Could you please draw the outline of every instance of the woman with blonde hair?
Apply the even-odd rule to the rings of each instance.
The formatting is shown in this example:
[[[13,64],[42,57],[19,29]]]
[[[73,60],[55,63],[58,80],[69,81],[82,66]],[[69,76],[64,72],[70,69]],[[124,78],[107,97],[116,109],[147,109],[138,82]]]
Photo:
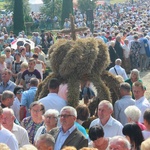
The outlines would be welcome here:
[[[129,83],[131,87],[131,91],[132,89],[132,87],[133,83],[137,81],[142,82],[142,80],[140,78],[140,73],[139,75],[140,71],[139,73],[138,69],[133,69],[130,74],[129,76],[129,80],[128,78],[125,82]],[[132,94],[133,99],[134,97],[132,92]]]

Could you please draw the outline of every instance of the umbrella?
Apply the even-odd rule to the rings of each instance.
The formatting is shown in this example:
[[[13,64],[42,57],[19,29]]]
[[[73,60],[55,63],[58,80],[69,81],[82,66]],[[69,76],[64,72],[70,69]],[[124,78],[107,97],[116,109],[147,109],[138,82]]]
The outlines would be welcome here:
[[[17,43],[21,46],[23,46],[28,43],[31,47],[31,49],[34,49],[35,45],[35,43],[29,39],[23,38],[19,38],[11,42],[11,48],[13,49],[17,49]]]

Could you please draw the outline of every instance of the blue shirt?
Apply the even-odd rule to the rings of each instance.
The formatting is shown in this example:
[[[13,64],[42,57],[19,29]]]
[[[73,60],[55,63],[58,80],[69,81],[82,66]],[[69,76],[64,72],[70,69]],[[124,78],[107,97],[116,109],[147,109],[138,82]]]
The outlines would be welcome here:
[[[3,91],[8,90],[13,92],[15,87],[16,87],[16,84],[10,80],[9,80],[6,85],[5,87],[3,82],[0,83],[0,94],[4,93],[3,92]]]
[[[75,124],[78,130],[84,135],[86,139],[88,139],[88,135],[84,127],[77,122],[75,122]]]
[[[30,87],[29,90],[23,92],[22,95],[21,102],[21,106],[26,106],[27,110],[27,115],[25,116],[29,116],[30,114],[28,108],[29,110],[30,105],[34,100],[37,89],[37,87]]]
[[[64,143],[68,137],[76,128],[76,127],[74,124],[69,130],[64,133],[62,128],[61,126],[58,134],[58,136],[55,143],[54,150],[61,150],[61,148]]]

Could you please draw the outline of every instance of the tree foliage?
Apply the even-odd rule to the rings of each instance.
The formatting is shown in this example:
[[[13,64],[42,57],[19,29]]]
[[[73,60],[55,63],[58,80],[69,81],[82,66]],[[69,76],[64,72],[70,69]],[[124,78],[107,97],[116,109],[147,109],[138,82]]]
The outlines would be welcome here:
[[[63,0],[62,9],[61,23],[63,27],[63,25],[65,20],[65,18],[69,18],[69,15],[72,14],[73,14],[73,0]]]
[[[13,13],[14,11],[13,18],[14,26],[13,24],[14,32],[17,36],[19,32],[23,30],[25,30],[24,20],[23,5],[23,0],[14,0],[14,9]]]
[[[41,12],[47,16],[50,16],[52,18],[55,16],[57,16],[60,21],[62,9],[62,0],[43,0],[44,6],[42,6],[41,11]]]
[[[29,14],[31,10],[30,11],[29,0],[23,0],[23,9],[25,20],[26,22],[30,21],[30,19]],[[14,11],[13,5],[14,7],[15,0],[5,0],[6,5],[4,6],[7,11]]]
[[[96,1],[98,0],[78,0],[78,6],[81,11],[81,12],[85,12],[86,10],[90,9],[94,10],[96,7]]]

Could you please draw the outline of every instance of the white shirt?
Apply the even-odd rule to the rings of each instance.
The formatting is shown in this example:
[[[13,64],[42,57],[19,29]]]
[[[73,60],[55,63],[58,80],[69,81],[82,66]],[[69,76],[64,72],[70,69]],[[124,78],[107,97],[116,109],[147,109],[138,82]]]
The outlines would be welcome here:
[[[20,107],[21,103],[17,97],[15,97],[13,104],[11,107],[12,110],[13,108],[14,114],[15,116],[18,121],[20,121],[20,114],[19,116]]]
[[[14,135],[8,130],[4,128],[3,127],[0,131],[0,143],[4,143],[12,150],[18,150],[19,148],[18,147],[18,143]]]
[[[18,142],[19,147],[22,147],[24,145],[29,144],[29,139],[27,131],[22,127],[14,123],[13,126],[12,131],[11,131],[15,136]]]
[[[124,50],[124,54],[125,58],[129,58],[130,50],[129,45],[124,44],[122,47]]]
[[[144,130],[142,132],[144,139],[145,140],[149,138],[150,138],[150,131]]]
[[[109,72],[115,75],[119,75],[123,77],[124,80],[127,80],[128,78],[127,74],[126,73],[125,69],[118,65],[115,65],[115,66],[109,69]],[[116,72],[115,70],[116,68]]]
[[[44,125],[40,127],[39,127],[36,133],[34,138],[34,142],[36,142],[38,138],[42,133],[43,130],[45,129],[46,131],[45,127],[46,128]],[[43,132],[43,134],[44,134],[44,133]]]
[[[67,105],[67,102],[65,100],[58,96],[58,94],[54,93],[49,93],[47,96],[39,100],[39,102],[41,102],[45,107],[45,111],[47,111],[49,109],[55,109],[59,111],[60,113],[60,111],[63,107]]]
[[[101,123],[100,119],[98,118],[92,121],[90,125],[90,127],[95,126],[93,125],[98,125],[102,126],[102,127],[104,131],[104,137],[111,137],[119,135],[123,136],[121,135],[123,135],[122,132],[123,125],[118,121],[111,116],[110,117],[110,118],[107,123],[103,126]]]
[[[149,108],[150,108],[150,104],[148,100],[143,96],[144,97],[142,97],[139,99],[135,101],[135,106],[137,106],[141,111],[141,115],[139,119],[140,124],[141,123],[145,122],[143,120],[143,116],[146,109]]]

